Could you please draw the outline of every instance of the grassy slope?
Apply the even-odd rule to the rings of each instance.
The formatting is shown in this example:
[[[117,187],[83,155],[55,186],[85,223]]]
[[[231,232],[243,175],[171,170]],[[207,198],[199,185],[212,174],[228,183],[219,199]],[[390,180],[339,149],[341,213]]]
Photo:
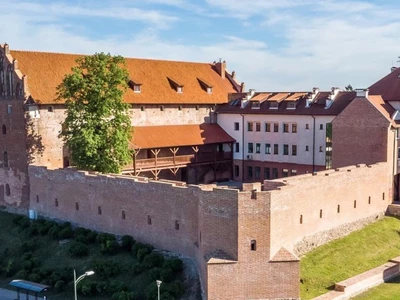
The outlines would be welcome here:
[[[60,245],[59,242],[46,237],[37,237],[38,246],[33,255],[41,261],[41,268],[56,269],[66,267],[76,269],[77,277],[91,268],[91,263],[93,260],[108,259],[115,261],[120,265],[123,271],[113,279],[121,281],[128,285],[131,291],[138,291],[141,295],[149,282],[149,271],[146,271],[135,277],[130,276],[123,270],[130,266],[137,259],[128,253],[122,253],[115,256],[105,256],[101,254],[98,245],[90,245],[90,255],[84,258],[78,259],[71,258],[68,252],[69,244]],[[15,215],[0,212],[0,254],[7,248],[11,249],[17,260],[21,249],[22,242],[31,238],[12,222]],[[73,299],[73,286],[68,286],[65,292],[61,293],[52,288],[47,296],[54,300]],[[11,289],[8,283],[12,280],[9,278],[0,277],[0,287]],[[110,299],[108,296],[102,296],[96,295],[96,300]],[[88,281],[96,279],[96,274],[83,280]],[[80,295],[78,299],[95,299]]]
[[[384,219],[369,225],[363,229],[355,232],[345,237],[318,248],[306,254],[301,260],[300,264],[302,284],[301,285],[301,295],[302,299],[311,299],[316,296],[326,293],[333,284],[378,266],[384,263],[389,259],[400,255],[400,220],[392,217],[385,217]]]
[[[354,300],[387,300],[400,299],[400,286],[398,285],[400,282],[400,277],[397,277],[396,279],[390,282],[386,283],[384,283],[375,288],[368,291],[356,297],[352,298]]]

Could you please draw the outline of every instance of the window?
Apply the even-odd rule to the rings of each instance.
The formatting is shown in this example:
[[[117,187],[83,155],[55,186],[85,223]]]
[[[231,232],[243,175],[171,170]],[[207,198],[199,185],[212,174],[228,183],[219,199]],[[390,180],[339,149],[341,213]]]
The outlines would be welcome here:
[[[256,251],[256,240],[251,240],[251,251]]]
[[[278,123],[274,123],[274,132],[279,132],[279,124]]]
[[[2,134],[5,135],[7,134],[7,130],[6,125],[2,125]]]
[[[8,105],[7,109],[7,113],[10,114],[12,113],[12,105]]]
[[[272,175],[273,179],[275,179],[279,177],[278,173],[278,169],[276,168],[272,168]]]
[[[101,215],[102,213],[102,211],[101,206],[98,206],[98,215]]]
[[[319,148],[319,152],[323,152],[323,146],[320,146]]]
[[[260,122],[256,122],[256,131],[259,132],[260,132],[260,128],[261,128]]]
[[[234,173],[235,177],[239,177],[239,167],[240,166],[236,165],[234,167]]]
[[[20,83],[17,83],[16,88],[16,97],[19,98],[23,96],[23,92],[22,87]]]
[[[292,125],[292,133],[297,133],[297,125],[298,124],[294,123]]]
[[[271,130],[271,124],[269,123],[265,123],[265,132],[270,132]]]
[[[237,131],[239,130],[239,122],[234,122],[234,130]]]
[[[39,197],[40,196],[36,195],[36,202],[39,203]]]
[[[288,133],[289,131],[289,124],[285,123],[283,123],[283,131],[284,133]]]
[[[309,130],[309,124],[307,123],[305,127],[306,130]]]
[[[271,154],[271,144],[267,143],[269,144],[265,144],[265,154]]]
[[[48,106],[48,112],[53,112],[53,106]]]
[[[178,220],[175,220],[175,230],[179,230],[180,229],[180,225]]]
[[[296,105],[295,102],[288,102],[287,105],[287,107],[285,108],[290,109],[295,109]]]
[[[323,124],[320,124],[320,125],[319,129],[322,130],[323,130]]]
[[[264,169],[264,179],[266,180],[270,179],[270,168],[266,167]]]
[[[248,143],[248,153],[253,153],[253,143]]]
[[[212,94],[212,87],[207,87],[207,92],[208,94]]]
[[[145,111],[145,107],[143,106],[141,106],[140,109],[141,111]]]
[[[252,179],[253,175],[253,170],[252,166],[248,166],[248,179]]]
[[[297,156],[297,145],[292,145],[292,156]]]
[[[177,86],[177,93],[183,93],[183,87],[181,86]]]
[[[134,85],[133,88],[134,93],[140,93],[141,91],[141,86],[139,85]]]
[[[309,151],[309,146],[307,144],[305,147],[305,151]]]
[[[148,215],[147,221],[148,225],[151,225],[152,223],[152,218]]]
[[[322,218],[322,209],[320,209],[320,218]]]
[[[260,152],[260,143],[256,143],[256,153],[259,154]]]
[[[288,144],[284,144],[283,147],[283,155],[289,155],[289,145]]]
[[[8,157],[8,153],[5,151],[3,154],[3,167],[8,168],[9,166]]]
[[[383,193],[382,196],[382,200],[385,200],[385,193]]]
[[[282,177],[288,177],[289,175],[289,173],[288,169],[282,169]]]
[[[300,224],[304,223],[303,222],[303,215],[300,215]]]
[[[122,210],[121,215],[122,220],[125,220],[126,218],[126,214],[124,210],[123,212]]]
[[[199,105],[196,105],[195,108],[197,110],[199,110],[200,106],[199,108]]]
[[[238,153],[240,149],[240,145],[237,141],[235,144],[235,152]]]
[[[178,108],[179,111],[182,111],[182,105],[179,105]]]
[[[278,144],[274,144],[274,153],[272,154],[277,155],[278,155],[279,147],[279,145]]]
[[[164,106],[161,105],[159,108],[160,108],[160,111],[164,111]]]
[[[291,176],[296,176],[297,174],[297,170],[293,169],[291,171]]]
[[[58,207],[59,205],[58,199],[56,197],[55,202],[55,206]]]
[[[6,196],[10,196],[10,188],[9,184],[6,184]]]
[[[337,213],[340,213],[340,205],[337,205]]]
[[[248,122],[247,125],[248,131],[253,131],[253,123],[252,122]]]
[[[79,211],[79,203],[77,202],[76,201],[75,206],[76,211]]]
[[[274,102],[270,102],[270,107],[268,108],[273,109],[278,109],[278,102],[276,101],[272,101]]]
[[[255,169],[255,179],[260,179],[261,168],[256,166]]]
[[[357,206],[357,202],[358,201],[354,200],[353,207],[356,208]]]

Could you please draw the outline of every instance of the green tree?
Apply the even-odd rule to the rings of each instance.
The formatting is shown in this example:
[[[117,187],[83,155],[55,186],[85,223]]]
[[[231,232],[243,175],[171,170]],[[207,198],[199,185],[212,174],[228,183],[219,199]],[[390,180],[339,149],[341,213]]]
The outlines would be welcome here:
[[[129,77],[125,65],[124,57],[101,53],[97,53],[91,56],[80,57],[76,61],[78,65],[72,68],[72,73],[65,76],[62,82],[57,88],[57,100],[65,100],[66,108],[66,118],[63,124],[60,136],[71,153],[73,163],[80,169],[97,171],[105,173],[119,173],[122,167],[131,160],[131,152],[129,148],[129,142],[132,133],[130,119],[128,113],[128,104],[123,102],[123,95],[126,90]]]

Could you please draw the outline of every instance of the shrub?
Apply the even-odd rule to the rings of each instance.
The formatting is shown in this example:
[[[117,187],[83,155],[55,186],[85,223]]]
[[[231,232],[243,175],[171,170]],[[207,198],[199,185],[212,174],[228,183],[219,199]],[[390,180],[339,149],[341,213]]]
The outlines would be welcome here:
[[[108,240],[101,244],[101,253],[110,255],[114,255],[118,253],[120,248],[120,247],[117,241],[115,240]]]
[[[25,229],[29,227],[30,227],[30,221],[28,217],[20,215],[18,215],[13,218],[13,222],[20,227],[20,228]]]
[[[137,275],[141,273],[145,270],[145,267],[140,263],[136,262],[132,264],[130,268],[130,272],[133,276]]]
[[[35,239],[32,240],[24,241],[21,246],[22,250],[23,253],[30,252],[34,251],[37,247],[37,243]]]
[[[65,282],[62,280],[58,280],[54,285],[55,288],[59,291],[63,291],[65,286]]]
[[[51,238],[56,239],[60,238],[59,237],[59,234],[62,229],[61,226],[56,223],[55,223],[49,228],[48,233],[48,234]]]
[[[123,291],[127,291],[128,289],[128,287],[124,284],[121,282],[116,280],[112,280],[109,285],[108,288],[107,292],[110,294],[112,294]]]
[[[128,235],[123,235],[121,239],[121,246],[125,251],[130,252],[135,241],[132,236]]]
[[[176,258],[172,258],[172,259],[165,260],[163,266],[165,268],[170,268],[172,271],[177,272],[181,271],[183,268],[183,263],[181,259]]]
[[[97,233],[93,231],[89,232],[91,233],[88,233],[87,237],[87,241],[92,244],[93,243],[95,243],[97,239]]]
[[[169,293],[174,296],[176,297],[174,298],[180,298],[184,293],[185,289],[183,284],[182,281],[178,280],[176,280],[170,284],[168,288]]]
[[[135,300],[139,299],[139,295],[136,293],[135,292],[121,291],[122,292],[117,292],[112,295],[111,300]]]
[[[160,268],[154,268],[150,270],[149,275],[149,276],[152,281],[159,280],[160,278],[160,274],[162,269]]]
[[[173,273],[172,269],[168,268],[163,268],[161,271],[160,275],[160,279],[164,282],[170,282],[173,278]]]
[[[94,270],[96,274],[105,279],[109,279],[109,278],[119,274],[120,272],[120,266],[116,263],[112,261],[102,260],[104,261],[95,261],[93,265]]]
[[[97,241],[99,244],[103,244],[107,242],[105,241],[116,241],[116,237],[114,235],[107,233],[99,233],[97,236]]]
[[[143,261],[146,255],[147,256],[149,254],[149,250],[146,248],[142,248],[137,251],[137,255],[136,255],[138,260],[141,261]]]
[[[161,254],[152,252],[146,256],[145,257],[143,261],[143,265],[148,268],[159,267],[163,266],[164,258]]]
[[[84,244],[83,243],[74,241],[71,245],[69,249],[69,253],[70,253],[72,257],[76,257],[78,258],[82,257],[87,256],[89,252],[89,248]]]
[[[108,290],[109,287],[108,282],[104,281],[101,281],[96,283],[96,291],[100,294],[106,294]]]
[[[4,273],[5,273],[7,277],[10,277],[14,275],[17,271],[17,267],[15,261],[12,259],[8,259],[6,263],[5,263],[3,268],[2,269]],[[24,276],[23,278],[25,278]]]
[[[21,270],[17,272],[15,276],[18,279],[28,279],[29,273],[27,270]]]
[[[152,282],[146,287],[145,292],[146,299],[151,300],[157,299],[158,292],[158,288],[157,287],[156,282]],[[161,291],[164,287],[162,284],[161,289]]]
[[[96,283],[92,282],[86,282],[81,285],[80,290],[83,295],[90,296],[94,295],[96,292]]]
[[[40,282],[41,280],[41,276],[39,274],[33,273],[34,274],[29,274],[28,276],[28,280],[34,282]]]
[[[141,249],[147,249],[148,251],[147,253],[153,252],[151,251],[155,248],[153,246],[146,244],[138,243],[134,243],[132,247],[132,254],[135,256],[137,256],[138,251]]]
[[[63,239],[68,239],[72,238],[74,234],[72,228],[69,226],[63,226],[63,228],[59,231],[58,238],[62,240]]]
[[[29,271],[32,271],[32,269],[37,267],[41,264],[40,263],[37,259],[33,258],[31,259],[29,259],[22,262],[22,269]]]
[[[22,261],[29,260],[33,257],[33,253],[31,252],[25,252],[21,257],[21,259]]]

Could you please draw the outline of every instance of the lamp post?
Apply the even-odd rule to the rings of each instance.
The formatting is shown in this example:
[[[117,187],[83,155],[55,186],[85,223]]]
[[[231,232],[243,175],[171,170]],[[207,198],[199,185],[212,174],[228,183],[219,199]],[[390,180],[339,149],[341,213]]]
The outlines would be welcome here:
[[[84,274],[77,278],[76,277],[76,272],[74,268],[74,290],[75,300],[77,300],[77,284],[83,279],[87,276],[90,276],[94,274],[96,272],[92,271],[88,271],[84,273]]]
[[[160,300],[160,286],[162,282],[163,281],[157,280],[156,280],[158,291],[158,300]]]

